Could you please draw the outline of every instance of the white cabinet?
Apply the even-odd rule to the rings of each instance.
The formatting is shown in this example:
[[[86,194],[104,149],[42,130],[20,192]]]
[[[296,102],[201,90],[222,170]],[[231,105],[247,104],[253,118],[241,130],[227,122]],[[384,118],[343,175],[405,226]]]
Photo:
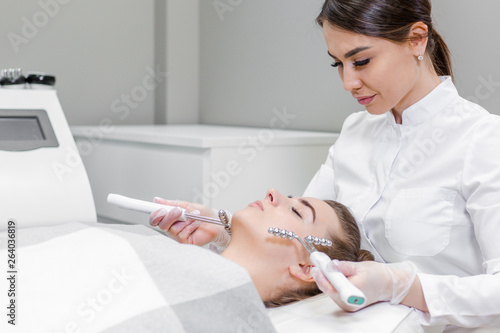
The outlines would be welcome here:
[[[339,135],[332,133],[294,131],[265,128],[253,128],[198,125],[157,125],[153,126],[115,126],[107,128],[86,126],[71,127],[89,177],[99,218],[137,223],[137,219],[147,220],[147,215],[123,210],[107,204],[106,197],[110,192],[145,200],[152,200],[154,196],[173,199],[201,202],[215,208],[228,210],[232,212],[258,199],[264,198],[267,189],[273,187],[287,195],[301,195],[310,180],[326,158],[328,149]]]

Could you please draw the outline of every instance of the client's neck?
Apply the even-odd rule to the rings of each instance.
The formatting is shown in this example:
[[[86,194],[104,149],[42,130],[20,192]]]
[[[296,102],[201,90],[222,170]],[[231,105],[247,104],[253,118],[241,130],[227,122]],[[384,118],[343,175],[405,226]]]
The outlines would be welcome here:
[[[240,265],[248,271],[255,286],[262,300],[265,301],[272,299],[274,293],[276,292],[275,287],[280,278],[279,270],[274,267],[264,260],[255,254],[255,249],[246,249],[241,246],[235,246],[231,244],[222,252],[222,256]]]

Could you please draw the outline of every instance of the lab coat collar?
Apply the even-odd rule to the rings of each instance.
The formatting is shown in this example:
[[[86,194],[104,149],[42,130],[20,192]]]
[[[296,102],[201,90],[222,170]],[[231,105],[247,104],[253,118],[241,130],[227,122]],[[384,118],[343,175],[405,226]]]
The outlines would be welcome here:
[[[456,88],[450,76],[441,76],[440,78],[442,82],[427,95],[419,101],[403,111],[402,116],[402,126],[414,126],[422,123],[430,119],[440,112],[455,98],[459,96]],[[391,111],[386,113],[387,120],[390,125],[396,125],[394,117]]]

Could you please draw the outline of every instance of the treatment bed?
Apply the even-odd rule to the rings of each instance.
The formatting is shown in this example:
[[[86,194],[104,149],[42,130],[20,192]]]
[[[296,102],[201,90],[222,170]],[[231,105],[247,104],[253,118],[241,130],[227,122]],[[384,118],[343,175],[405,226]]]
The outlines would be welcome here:
[[[15,320],[15,327],[3,320],[0,326],[2,332],[197,332],[350,332],[423,332],[411,310],[407,307],[378,304],[354,313],[343,312],[328,298],[321,295],[279,308],[265,309],[247,272],[241,267],[206,249],[190,245],[179,244],[153,229],[139,225],[119,225],[74,222],[53,226],[16,229]],[[0,232],[0,258],[7,258],[8,232]],[[3,277],[0,282],[2,304],[8,304],[7,292],[10,282]],[[2,272],[7,272],[6,260],[0,260]]]

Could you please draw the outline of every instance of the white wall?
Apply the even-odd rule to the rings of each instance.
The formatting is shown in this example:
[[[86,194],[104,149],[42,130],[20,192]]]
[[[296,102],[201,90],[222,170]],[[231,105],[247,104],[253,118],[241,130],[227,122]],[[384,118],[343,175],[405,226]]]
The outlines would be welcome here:
[[[145,88],[144,79],[155,68],[154,57],[154,0],[135,0],[1,0],[0,5],[0,68],[20,67],[26,71],[42,71],[56,75],[57,79],[56,88],[70,125],[97,125],[104,118],[110,118],[115,125],[125,124],[152,124],[154,120],[154,92]],[[152,87],[148,80],[145,86]],[[125,103],[128,94],[130,99]]]
[[[273,0],[232,1],[240,4],[227,11],[216,10],[214,2],[201,0],[201,45],[200,49],[201,119],[203,123],[268,127],[274,108],[285,109],[295,117],[287,128],[322,130],[339,130],[341,123],[350,112],[357,109],[349,94],[344,92],[336,71],[331,66],[321,29],[315,23],[315,19],[320,10],[323,0]],[[220,1],[227,4],[231,1]]]
[[[453,55],[456,84],[462,96],[481,105],[492,113],[500,114],[500,39],[498,35],[500,31],[500,21],[497,16],[500,11],[500,0],[483,0],[479,1],[461,0],[433,0],[434,18],[436,22],[438,31],[442,33]]]
[[[155,0],[156,38],[156,58],[158,63],[168,74],[165,82],[156,91],[156,112],[158,124],[187,124],[199,122],[199,52],[200,43],[199,38],[200,33],[199,14],[199,0]]]
[[[57,89],[70,125],[97,125],[103,118],[110,118],[114,124],[197,123],[267,127],[275,109],[284,110],[293,118],[286,128],[308,130],[339,131],[344,120],[350,113],[362,109],[343,89],[335,69],[331,68],[321,30],[314,21],[324,0],[105,0],[1,0],[0,5],[0,68],[21,67],[26,71],[43,71],[57,75]],[[500,22],[496,16],[500,9],[499,0],[433,0],[435,21],[454,54],[456,82],[462,95],[478,102],[492,112],[500,114],[500,64],[496,61],[500,54],[500,45],[496,36],[500,29]],[[161,85],[149,90],[148,74],[159,66]],[[12,42],[13,34],[21,37],[19,46]],[[36,31],[26,28],[30,24],[37,24]]]
[[[343,88],[336,71],[330,67],[331,60],[326,54],[326,48],[321,31],[314,22],[324,0],[263,0],[239,1],[219,0],[218,4],[226,4],[215,9],[214,1],[201,0],[201,45],[200,49],[201,119],[202,123],[255,126],[268,126],[273,108],[285,108],[296,117],[288,128],[310,130],[339,131],[345,118],[351,113],[362,109]],[[471,1],[467,0],[433,0],[435,21],[454,55],[457,87],[463,96],[475,100],[492,112],[500,114],[500,65],[497,60],[500,56],[500,46],[497,35],[500,31],[500,22],[497,17],[500,10],[500,2],[496,0]]]

